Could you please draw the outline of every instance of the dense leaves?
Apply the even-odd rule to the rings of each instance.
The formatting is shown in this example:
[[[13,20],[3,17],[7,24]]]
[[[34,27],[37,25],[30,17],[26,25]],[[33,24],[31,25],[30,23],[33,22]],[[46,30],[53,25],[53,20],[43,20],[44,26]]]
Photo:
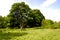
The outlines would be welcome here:
[[[18,26],[19,28],[25,26],[23,24],[26,21],[26,15],[27,15],[27,13],[30,10],[29,6],[25,4],[24,2],[21,2],[21,3],[15,3],[12,6],[11,10],[10,10],[10,14],[8,16],[10,18],[10,27],[14,28],[14,27]],[[13,26],[13,27],[12,27]]]
[[[44,18],[45,19],[43,15],[41,14],[40,10],[36,9],[32,10],[30,10],[30,13],[28,15],[28,21],[27,19],[28,23],[27,23],[30,27],[37,26],[41,26],[41,22]]]
[[[53,29],[59,29],[60,27],[60,22],[53,22],[53,21],[49,19],[44,19],[46,20],[42,20],[42,24],[41,28]]]
[[[31,27],[36,26],[40,26],[41,24],[41,22],[44,18],[45,20],[45,18],[41,12],[39,12],[41,11],[37,9],[31,10],[33,9],[29,8],[29,6],[23,2],[19,3],[15,3],[13,4],[9,14],[8,16],[10,19],[10,27],[12,27],[13,28],[18,26],[20,28],[25,27],[29,27],[27,26]]]
[[[6,28],[8,24],[8,22],[6,18],[7,17],[4,17],[0,16],[0,28]]]

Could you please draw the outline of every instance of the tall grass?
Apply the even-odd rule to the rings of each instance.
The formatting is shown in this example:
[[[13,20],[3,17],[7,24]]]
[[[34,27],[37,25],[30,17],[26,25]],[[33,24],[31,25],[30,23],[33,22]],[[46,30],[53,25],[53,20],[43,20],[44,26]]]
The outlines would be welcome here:
[[[20,29],[0,29],[0,40],[60,40],[60,29],[41,29],[31,28],[27,28],[21,31]]]

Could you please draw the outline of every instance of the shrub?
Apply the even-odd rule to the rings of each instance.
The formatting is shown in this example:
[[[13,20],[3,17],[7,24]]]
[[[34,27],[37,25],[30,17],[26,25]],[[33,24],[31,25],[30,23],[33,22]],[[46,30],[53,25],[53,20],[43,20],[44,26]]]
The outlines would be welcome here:
[[[53,21],[48,19],[44,19],[44,21],[43,19],[41,25],[42,23],[42,27],[40,28],[51,28],[54,23]]]

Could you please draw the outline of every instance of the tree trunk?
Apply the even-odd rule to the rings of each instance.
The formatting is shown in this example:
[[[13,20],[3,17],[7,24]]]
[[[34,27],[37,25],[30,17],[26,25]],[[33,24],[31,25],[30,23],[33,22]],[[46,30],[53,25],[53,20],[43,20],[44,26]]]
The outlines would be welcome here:
[[[23,27],[23,22],[21,20],[20,24],[20,28],[22,31]]]

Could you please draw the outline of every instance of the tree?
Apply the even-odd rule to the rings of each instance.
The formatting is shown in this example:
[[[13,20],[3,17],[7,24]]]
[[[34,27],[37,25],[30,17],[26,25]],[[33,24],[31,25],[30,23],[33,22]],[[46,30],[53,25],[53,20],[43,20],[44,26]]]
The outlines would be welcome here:
[[[42,28],[54,28],[51,26],[55,23],[51,20],[49,19],[46,19],[42,20]]]
[[[27,24],[32,27],[37,26],[41,26],[41,23],[44,18],[45,20],[45,18],[41,12],[39,11],[41,10],[35,9],[34,10],[30,10],[28,15],[28,19]]]
[[[10,26],[9,18],[7,17],[3,17],[4,19],[4,25],[6,28]]]
[[[5,23],[6,23],[5,18],[5,17],[0,16],[0,28],[6,28]]]
[[[10,14],[8,16],[10,19],[10,23],[11,27],[14,26],[15,27],[16,26],[20,26],[18,27],[22,29],[24,25],[23,25],[25,21],[27,14],[27,13],[30,9],[28,5],[23,2],[20,3],[14,3],[12,6],[11,11],[10,9]]]
[[[33,10],[29,8],[29,6],[23,2],[19,3],[14,3],[11,8],[9,15],[7,17],[9,18],[10,22],[10,27],[14,28],[15,27],[17,26],[22,29],[24,27],[30,26],[31,27],[36,26],[40,26],[41,24],[41,22],[44,18],[45,20],[45,18],[41,12],[39,11],[41,10],[35,9]]]

